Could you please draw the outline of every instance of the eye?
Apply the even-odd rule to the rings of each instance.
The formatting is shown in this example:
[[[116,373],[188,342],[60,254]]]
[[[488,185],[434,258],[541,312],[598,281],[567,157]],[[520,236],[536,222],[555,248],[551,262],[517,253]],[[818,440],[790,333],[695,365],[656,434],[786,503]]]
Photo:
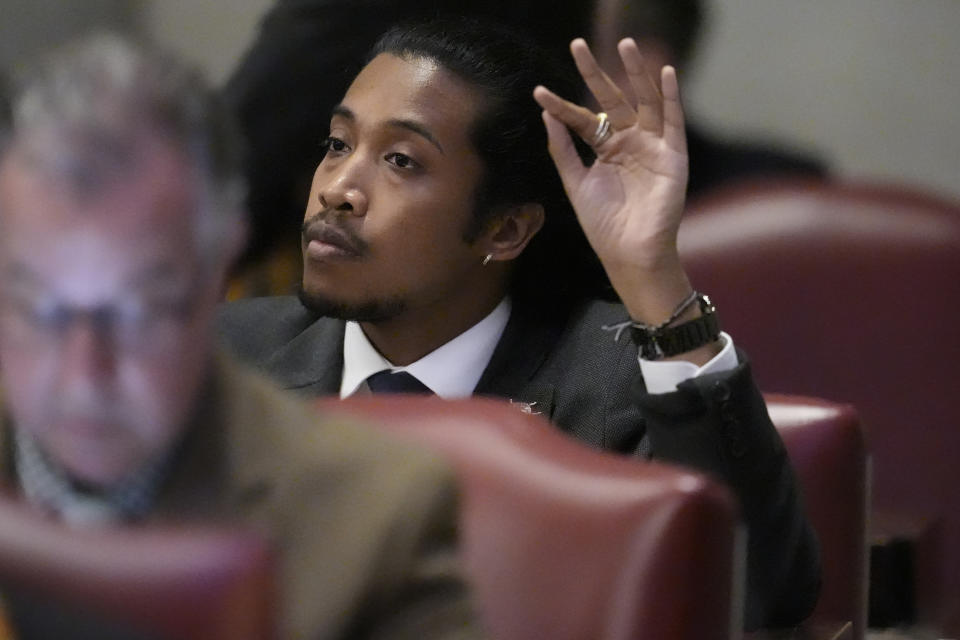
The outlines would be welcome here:
[[[15,303],[20,314],[26,319],[39,327],[46,328],[56,328],[61,327],[69,323],[70,312],[64,307],[52,301],[46,300],[28,301],[22,300]]]
[[[388,162],[401,169],[415,169],[421,166],[409,156],[405,154],[397,152],[387,154],[385,158]]]
[[[334,153],[341,153],[347,151],[348,147],[344,141],[334,136],[328,136],[322,143],[321,145],[325,153],[333,152]]]

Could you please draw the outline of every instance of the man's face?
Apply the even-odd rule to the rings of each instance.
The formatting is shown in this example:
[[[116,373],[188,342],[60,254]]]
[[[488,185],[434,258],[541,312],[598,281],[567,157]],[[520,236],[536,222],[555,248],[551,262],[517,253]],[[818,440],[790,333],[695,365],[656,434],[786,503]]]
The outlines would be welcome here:
[[[385,320],[409,311],[442,313],[470,293],[472,279],[479,277],[483,252],[464,241],[474,207],[474,195],[482,173],[482,164],[469,138],[480,100],[477,90],[429,60],[418,58],[408,60],[382,53],[360,72],[332,117],[328,152],[315,173],[305,216],[303,243],[304,263],[303,296],[325,314],[364,320]]]
[[[185,158],[157,135],[145,134],[130,165],[104,185],[85,192],[72,187],[32,163],[22,150],[13,152],[0,168],[0,356],[4,400],[16,428],[28,430],[47,455],[75,479],[98,486],[114,484],[171,448],[186,422],[206,369],[210,320],[216,294],[198,265],[193,229],[193,187]]]

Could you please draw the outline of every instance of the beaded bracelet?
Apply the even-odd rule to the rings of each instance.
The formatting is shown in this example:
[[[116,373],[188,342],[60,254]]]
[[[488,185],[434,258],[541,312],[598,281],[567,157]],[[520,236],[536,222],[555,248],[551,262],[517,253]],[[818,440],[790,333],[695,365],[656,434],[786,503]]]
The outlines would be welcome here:
[[[669,318],[659,325],[653,326],[631,320],[629,325],[635,328],[650,332],[658,332],[668,327],[680,317],[701,295],[698,291],[693,290],[674,310]]]
[[[675,321],[695,302],[699,299],[701,295],[698,291],[694,290],[678,305],[666,321],[657,326],[648,325],[631,320],[629,320],[611,325],[605,325],[601,327],[604,331],[609,331],[614,332],[614,341],[618,342],[623,331],[630,327],[649,332],[659,332],[666,328]]]

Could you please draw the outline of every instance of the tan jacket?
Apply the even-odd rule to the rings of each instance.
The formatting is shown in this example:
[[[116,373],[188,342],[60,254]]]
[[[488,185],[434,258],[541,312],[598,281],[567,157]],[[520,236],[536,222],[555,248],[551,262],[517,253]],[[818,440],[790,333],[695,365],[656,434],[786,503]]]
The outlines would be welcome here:
[[[261,378],[222,358],[201,398],[198,414],[187,434],[171,474],[162,487],[151,520],[220,520],[244,523],[268,534],[280,550],[281,634],[283,638],[331,639],[336,638],[473,638],[479,635],[455,554],[456,488],[446,468],[430,454],[357,425],[323,419],[315,410],[280,391]],[[9,479],[9,448],[0,442],[2,473]]]

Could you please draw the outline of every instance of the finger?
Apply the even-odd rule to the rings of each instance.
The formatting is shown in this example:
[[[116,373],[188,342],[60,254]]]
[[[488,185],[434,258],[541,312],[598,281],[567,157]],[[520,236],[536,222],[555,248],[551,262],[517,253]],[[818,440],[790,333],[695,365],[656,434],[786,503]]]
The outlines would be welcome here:
[[[637,102],[636,109],[638,122],[643,129],[660,134],[663,123],[663,98],[655,78],[660,76],[652,75],[648,65],[639,50],[633,38],[627,38],[618,42],[618,50]]]
[[[603,110],[607,113],[611,123],[615,129],[624,129],[633,126],[636,121],[636,115],[634,110],[615,83],[607,76],[599,66],[586,43],[581,37],[571,41],[570,49],[577,67],[587,86]]]
[[[570,102],[558,96],[545,87],[539,86],[534,89],[534,98],[543,109],[556,119],[571,129],[587,143],[592,145],[598,126],[598,117],[590,110]]]
[[[584,166],[576,150],[569,132],[563,122],[551,115],[548,111],[544,111],[542,115],[547,132],[548,140],[548,150],[558,170],[561,180],[568,195],[574,185],[582,181],[584,176],[588,169]]]
[[[663,108],[663,137],[668,146],[679,151],[686,152],[686,139],[684,117],[676,71],[672,66],[665,66],[661,72],[661,84],[663,88],[664,99]]]

